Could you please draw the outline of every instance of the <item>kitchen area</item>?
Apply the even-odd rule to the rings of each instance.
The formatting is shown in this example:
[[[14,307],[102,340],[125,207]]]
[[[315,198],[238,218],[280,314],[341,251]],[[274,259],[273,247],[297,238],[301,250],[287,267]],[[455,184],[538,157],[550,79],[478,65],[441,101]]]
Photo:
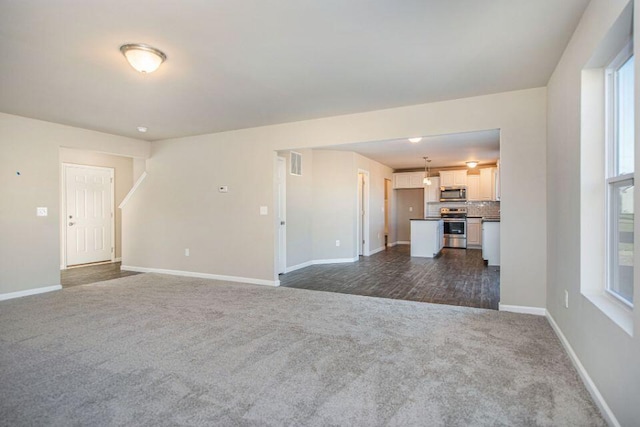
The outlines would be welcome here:
[[[399,209],[404,209],[405,218],[399,217],[399,235],[409,235],[409,240],[401,240],[399,244],[410,244],[410,252],[412,257],[434,258],[441,254],[443,249],[468,250],[481,250],[485,266],[500,266],[500,167],[499,160],[494,164],[479,165],[472,161],[467,162],[466,168],[446,169],[442,168],[436,173],[430,172],[429,159],[425,158],[425,171],[395,172],[393,183]],[[418,205],[416,210],[413,205]]]

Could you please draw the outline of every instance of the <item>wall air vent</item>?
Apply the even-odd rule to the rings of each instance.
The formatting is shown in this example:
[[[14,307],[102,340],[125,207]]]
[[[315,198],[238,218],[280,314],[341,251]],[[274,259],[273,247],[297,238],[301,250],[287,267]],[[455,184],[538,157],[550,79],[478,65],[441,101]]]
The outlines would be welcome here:
[[[293,175],[301,176],[302,174],[302,156],[300,153],[291,151],[290,154],[290,174]]]

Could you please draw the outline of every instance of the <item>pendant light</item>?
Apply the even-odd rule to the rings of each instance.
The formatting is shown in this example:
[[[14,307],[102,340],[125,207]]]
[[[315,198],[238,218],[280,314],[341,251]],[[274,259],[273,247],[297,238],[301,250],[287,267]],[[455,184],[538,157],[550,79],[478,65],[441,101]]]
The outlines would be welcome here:
[[[429,186],[431,185],[431,180],[429,175],[430,171],[430,168],[428,168],[428,164],[432,161],[427,158],[429,157],[423,157],[423,158],[425,161],[425,176],[423,180],[423,184]]]

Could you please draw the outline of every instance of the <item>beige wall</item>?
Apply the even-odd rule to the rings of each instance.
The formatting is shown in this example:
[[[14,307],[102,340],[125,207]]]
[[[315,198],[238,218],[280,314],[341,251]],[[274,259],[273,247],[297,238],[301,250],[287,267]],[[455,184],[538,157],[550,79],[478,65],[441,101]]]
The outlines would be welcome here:
[[[548,277],[547,308],[553,317],[620,424],[624,426],[637,425],[640,418],[640,322],[639,252],[635,252],[635,307],[633,311],[634,336],[626,333],[580,292],[581,281],[593,278],[581,278],[580,249],[581,240],[580,227],[580,177],[581,173],[580,158],[581,71],[602,39],[628,3],[621,0],[593,0],[587,9],[549,83],[548,92],[548,204]],[[640,47],[638,23],[640,4],[635,3],[635,19],[636,25],[634,47],[636,58]],[[636,96],[636,146],[638,146],[640,110]],[[563,306],[565,288],[569,293],[569,309]],[[636,170],[640,170],[640,153],[636,149]],[[640,221],[635,221],[635,234],[640,233]],[[639,70],[636,66],[636,92],[639,85]],[[636,186],[636,208],[639,199]]]
[[[403,189],[393,190],[396,196],[397,210],[397,221],[396,225],[397,229],[397,241],[402,242],[410,242],[410,220],[417,218],[424,218],[424,191],[421,187],[417,189]]]
[[[0,246],[0,294],[22,291],[60,284],[60,212],[59,151],[60,147],[83,149],[134,157],[146,157],[149,153],[149,142],[81,129],[0,113],[0,168],[3,172],[0,176],[0,224],[1,231]],[[48,217],[36,217],[36,207],[48,207]]]
[[[148,176],[123,212],[123,263],[134,266],[192,271],[275,281],[275,222],[273,216],[259,216],[259,205],[268,205],[272,213],[275,199],[273,185],[276,151],[298,148],[326,147],[343,143],[385,140],[414,135],[431,135],[492,129],[501,129],[501,159],[502,163],[501,304],[544,307],[546,302],[546,88],[533,89],[385,110],[154,142],[152,156],[147,162]],[[223,184],[231,186],[228,194],[217,194],[216,187]],[[186,245],[196,248],[189,258],[182,256]],[[522,242],[526,242],[527,252],[522,251]]]
[[[133,159],[129,157],[117,156],[82,150],[60,148],[61,178],[62,183],[62,163],[69,163],[83,165],[114,168],[114,174],[115,228],[115,258],[121,258],[121,211],[118,207],[133,185]],[[65,248],[61,244],[61,266],[65,260],[63,255]],[[61,222],[60,234],[64,233],[64,222]]]

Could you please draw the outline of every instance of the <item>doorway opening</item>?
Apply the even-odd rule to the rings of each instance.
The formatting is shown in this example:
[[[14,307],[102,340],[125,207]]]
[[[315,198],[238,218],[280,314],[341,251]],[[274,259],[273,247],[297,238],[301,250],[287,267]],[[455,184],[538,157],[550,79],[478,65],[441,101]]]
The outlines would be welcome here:
[[[358,189],[357,204],[358,208],[357,223],[357,240],[356,240],[358,249],[357,256],[370,256],[369,231],[369,172],[361,169],[358,169]]]
[[[287,166],[286,158],[278,156],[277,161],[276,188],[276,201],[277,241],[278,247],[276,252],[278,257],[276,274],[285,274],[287,265],[286,256],[286,164]]]
[[[390,197],[392,189],[392,180],[384,178],[384,246],[385,250],[389,247],[390,224]]]
[[[113,168],[63,163],[62,197],[63,261],[63,267],[104,262],[113,262],[115,258],[115,225],[114,172]]]

